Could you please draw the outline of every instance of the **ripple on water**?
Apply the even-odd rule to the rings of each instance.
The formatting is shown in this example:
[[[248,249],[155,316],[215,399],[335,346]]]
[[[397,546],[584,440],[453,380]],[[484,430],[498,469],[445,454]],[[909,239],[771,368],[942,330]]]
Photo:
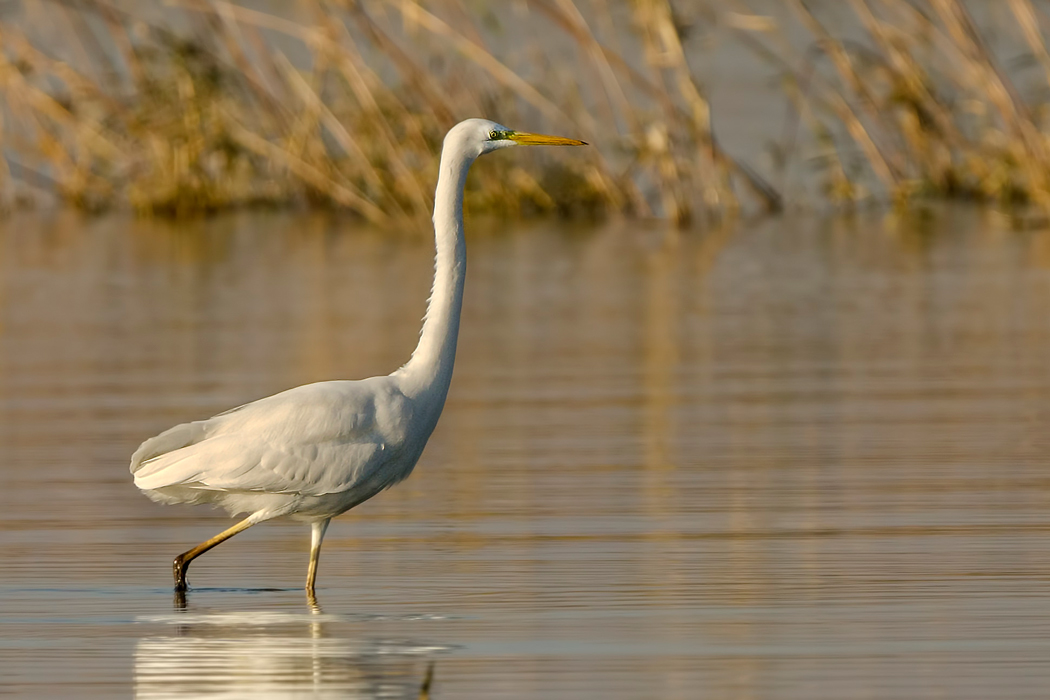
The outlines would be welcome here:
[[[74,236],[44,237],[35,219],[0,229],[0,692],[33,698],[416,697],[432,665],[435,697],[524,698],[746,697],[759,699],[924,698],[1042,698],[1050,682],[1050,563],[1047,557],[1050,431],[1050,272],[1027,235],[996,233],[973,211],[949,210],[919,246],[904,224],[803,221],[755,224],[733,232],[660,234],[613,226],[579,234],[542,228],[471,238],[471,266],[456,375],[443,419],[413,477],[332,524],[322,559],[317,609],[302,594],[309,529],[279,521],[253,528],[194,563],[185,601],[170,592],[171,558],[229,525],[212,511],[160,507],[137,494],[127,476],[128,457],[143,437],[308,380],[386,373],[403,361],[416,338],[432,265],[430,248],[383,233],[336,234],[266,217],[237,219],[225,227],[142,232],[137,224],[75,226]]]

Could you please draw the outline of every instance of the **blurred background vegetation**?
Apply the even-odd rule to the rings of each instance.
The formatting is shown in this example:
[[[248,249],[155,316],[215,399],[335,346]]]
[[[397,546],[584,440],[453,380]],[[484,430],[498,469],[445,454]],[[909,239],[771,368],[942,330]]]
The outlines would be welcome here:
[[[372,222],[427,218],[442,134],[459,119],[482,115],[518,129],[581,137],[596,145],[585,152],[494,159],[469,183],[468,208],[505,214],[607,215],[668,218],[680,223],[726,217],[739,212],[960,198],[993,202],[1007,211],[1040,217],[1050,208],[1050,147],[1046,135],[1050,58],[1046,38],[1050,6],[1033,0],[969,3],[959,0],[727,1],[614,0],[304,0],[296,2],[21,0],[0,9],[1,203],[6,208],[58,200],[92,212],[127,207],[145,215],[185,216],[244,206],[310,206],[340,208]]]

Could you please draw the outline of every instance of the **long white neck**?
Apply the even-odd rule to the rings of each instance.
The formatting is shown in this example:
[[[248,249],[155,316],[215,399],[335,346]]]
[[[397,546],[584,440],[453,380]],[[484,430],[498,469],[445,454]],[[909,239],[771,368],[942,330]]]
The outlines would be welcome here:
[[[442,407],[451,382],[461,314],[466,266],[466,250],[463,229],[463,193],[466,176],[474,158],[455,152],[461,149],[448,148],[446,144],[441,157],[433,220],[436,244],[435,276],[419,342],[409,361],[400,369],[402,390],[411,397],[426,395],[436,401],[436,408]]]

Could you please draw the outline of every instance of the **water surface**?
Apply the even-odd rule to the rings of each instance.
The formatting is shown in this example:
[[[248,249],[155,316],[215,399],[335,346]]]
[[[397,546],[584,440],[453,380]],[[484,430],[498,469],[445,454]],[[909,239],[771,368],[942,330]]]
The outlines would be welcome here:
[[[432,270],[432,244],[425,234],[377,232],[309,216],[238,216],[191,224],[18,215],[0,229],[0,694],[38,698],[417,697],[429,666],[436,698],[1037,698],[1050,682],[1050,430],[1050,233],[1009,231],[980,210],[947,209],[917,220],[777,220],[706,232],[675,232],[647,225],[472,227],[466,301],[456,374],[443,419],[412,478],[332,523],[322,560],[316,609],[303,596],[309,529],[274,521],[248,531],[194,562],[184,605],[171,593],[170,560],[230,524],[220,512],[153,505],[130,484],[127,460],[140,441],[166,428],[305,382],[387,373],[406,360],[416,339]]]

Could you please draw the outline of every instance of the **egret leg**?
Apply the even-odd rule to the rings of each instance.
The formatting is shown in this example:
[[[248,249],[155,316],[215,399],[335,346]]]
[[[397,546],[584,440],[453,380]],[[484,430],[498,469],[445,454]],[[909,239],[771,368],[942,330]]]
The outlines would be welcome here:
[[[173,573],[175,581],[175,590],[181,592],[186,591],[187,587],[185,575],[189,565],[194,559],[254,524],[252,520],[248,518],[184,553],[175,558],[173,565]]]
[[[430,661],[429,665],[428,665],[425,677],[420,689],[419,700],[429,700],[431,687],[433,682],[434,670],[434,661]]]
[[[330,518],[311,523],[311,548],[306,589],[309,597],[313,598],[320,548],[326,531],[330,522]]]

